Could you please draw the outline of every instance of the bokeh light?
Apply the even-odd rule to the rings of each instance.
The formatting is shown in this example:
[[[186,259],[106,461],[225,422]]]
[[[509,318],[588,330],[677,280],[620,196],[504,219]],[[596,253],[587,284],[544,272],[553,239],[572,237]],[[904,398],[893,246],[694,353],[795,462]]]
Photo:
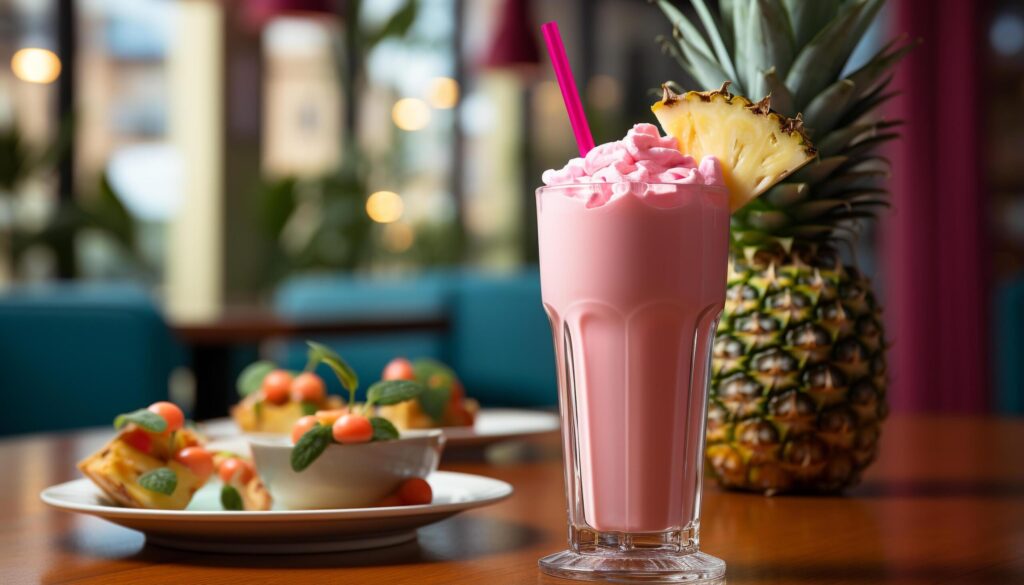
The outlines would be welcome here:
[[[548,80],[537,83],[534,88],[532,97],[534,108],[543,115],[550,116],[560,116],[565,117],[565,108],[560,89],[556,82]]]
[[[446,77],[437,77],[432,80],[428,92],[427,100],[432,107],[439,109],[449,109],[455,107],[459,101],[460,90],[458,82],[454,79]]]
[[[394,222],[401,218],[404,208],[404,204],[402,198],[396,193],[389,191],[379,191],[370,195],[366,203],[366,210],[369,217],[374,221],[380,223],[389,223]]]
[[[385,226],[383,233],[383,243],[388,250],[395,253],[399,253],[407,251],[412,245],[415,239],[414,230],[410,225],[404,222],[394,222]]]
[[[49,50],[38,48],[25,48],[16,52],[11,61],[11,68],[16,77],[24,81],[34,83],[47,84],[56,80],[61,71],[61,63],[56,54]]]
[[[427,126],[430,121],[431,115],[428,105],[422,100],[415,98],[404,98],[397,101],[393,107],[392,112],[392,118],[397,127],[403,130],[410,131],[417,131],[422,129]]]
[[[590,104],[598,109],[607,110],[612,110],[620,106],[622,102],[622,89],[619,81],[609,75],[600,74],[592,77],[589,81],[586,90],[587,99]]]
[[[1003,56],[1012,56],[1024,49],[1024,18],[1017,14],[1008,12],[996,17],[989,32],[990,42],[997,53]]]

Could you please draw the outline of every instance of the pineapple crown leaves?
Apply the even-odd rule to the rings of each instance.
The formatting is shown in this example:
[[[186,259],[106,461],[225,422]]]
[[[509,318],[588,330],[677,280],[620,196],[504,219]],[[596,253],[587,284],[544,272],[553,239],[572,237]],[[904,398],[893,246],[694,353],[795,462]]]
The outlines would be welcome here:
[[[685,12],[671,0],[649,0],[663,12],[673,27],[673,36],[657,38],[662,47],[701,87],[715,87],[730,79],[734,93],[750,96],[771,95],[770,108],[791,119],[799,112],[820,156],[734,215],[732,234],[734,246],[779,246],[787,249],[794,241],[829,241],[857,232],[856,226],[842,224],[871,218],[886,202],[881,183],[887,176],[888,160],[876,153],[879,146],[899,136],[893,129],[901,122],[872,117],[879,107],[898,94],[889,90],[893,67],[920,42],[900,35],[883,46],[862,66],[842,76],[852,53],[886,0],[719,0],[717,14],[710,9],[706,0],[688,0],[693,12]]]

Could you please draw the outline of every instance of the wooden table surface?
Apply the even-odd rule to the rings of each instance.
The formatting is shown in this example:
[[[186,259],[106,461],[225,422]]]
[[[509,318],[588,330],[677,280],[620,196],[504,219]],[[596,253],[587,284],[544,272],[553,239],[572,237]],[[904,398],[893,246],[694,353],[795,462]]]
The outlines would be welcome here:
[[[729,584],[934,584],[1024,584],[1024,421],[972,418],[893,418],[885,426],[881,456],[861,485],[844,497],[766,497],[707,489],[703,508],[702,549],[727,560]],[[517,493],[501,504],[467,513],[420,530],[418,542],[390,549],[350,553],[289,556],[249,556],[188,553],[147,546],[141,534],[96,519],[48,509],[37,497],[41,488],[76,477],[74,462],[103,439],[94,432],[0,440],[0,583],[170,583],[194,585],[210,583],[332,583],[445,584],[569,583],[539,575],[536,559],[565,546],[565,520],[560,462],[553,439],[534,443],[531,457],[498,464],[469,461],[446,463],[444,468],[500,478],[514,484]]]

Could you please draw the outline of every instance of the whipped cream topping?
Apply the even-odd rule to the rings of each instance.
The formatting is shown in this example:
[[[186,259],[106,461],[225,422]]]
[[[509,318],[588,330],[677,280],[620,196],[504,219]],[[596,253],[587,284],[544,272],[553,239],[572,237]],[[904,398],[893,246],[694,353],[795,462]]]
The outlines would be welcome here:
[[[542,176],[543,183],[549,186],[634,181],[656,183],[681,183],[725,186],[720,165],[715,157],[705,157],[698,165],[692,157],[681,153],[676,139],[670,136],[661,136],[659,130],[652,124],[641,123],[634,126],[622,140],[606,143],[595,147],[583,158],[579,157],[571,159],[562,169],[545,171]]]

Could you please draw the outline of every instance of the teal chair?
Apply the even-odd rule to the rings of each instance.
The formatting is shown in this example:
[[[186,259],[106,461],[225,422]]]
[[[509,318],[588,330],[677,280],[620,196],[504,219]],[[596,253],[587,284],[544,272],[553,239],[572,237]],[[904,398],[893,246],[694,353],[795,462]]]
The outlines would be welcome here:
[[[503,275],[490,275],[467,270],[444,270],[395,279],[345,275],[295,277],[281,286],[275,296],[275,310],[283,316],[300,320],[332,317],[367,318],[435,318],[449,321],[448,331],[382,333],[320,338],[350,361],[365,386],[378,379],[385,364],[395,356],[436,358],[454,366],[470,394],[490,406],[550,406],[557,403],[553,351],[547,321],[541,306],[538,272],[534,269]],[[305,362],[306,347],[302,341],[292,341],[274,358],[292,368],[302,368]],[[327,370],[322,371],[335,393],[341,388]]]
[[[275,292],[275,312],[286,318],[298,320],[325,318],[340,318],[356,320],[405,319],[444,319],[448,310],[453,275],[448,272],[437,272],[421,276],[397,278],[385,278],[356,275],[300,276],[289,279]],[[426,357],[445,360],[447,339],[445,331],[399,331],[393,332],[335,336],[320,336],[316,340],[333,348],[352,365],[360,379],[362,391],[379,377],[385,365],[395,356]],[[290,340],[272,358],[292,369],[301,369],[305,366],[307,347],[304,340]],[[330,393],[341,393],[340,384],[325,366],[321,366],[319,372],[327,381]]]
[[[486,405],[539,407],[557,405],[557,395],[554,356],[550,327],[542,306],[538,271],[534,269],[504,275],[490,275],[466,272],[459,280],[452,300],[450,317],[451,323],[450,360],[470,394]]]
[[[996,404],[998,412],[1005,414],[1024,414],[1024,276],[998,286],[996,293],[996,301],[994,325],[995,336],[996,384],[997,389]]]
[[[173,368],[183,363],[184,355],[152,301],[142,288],[128,284],[58,284],[20,287],[0,295],[0,384],[4,405],[0,410],[0,435],[56,430],[110,424],[117,413],[136,409],[157,400],[167,399],[168,378]]]

